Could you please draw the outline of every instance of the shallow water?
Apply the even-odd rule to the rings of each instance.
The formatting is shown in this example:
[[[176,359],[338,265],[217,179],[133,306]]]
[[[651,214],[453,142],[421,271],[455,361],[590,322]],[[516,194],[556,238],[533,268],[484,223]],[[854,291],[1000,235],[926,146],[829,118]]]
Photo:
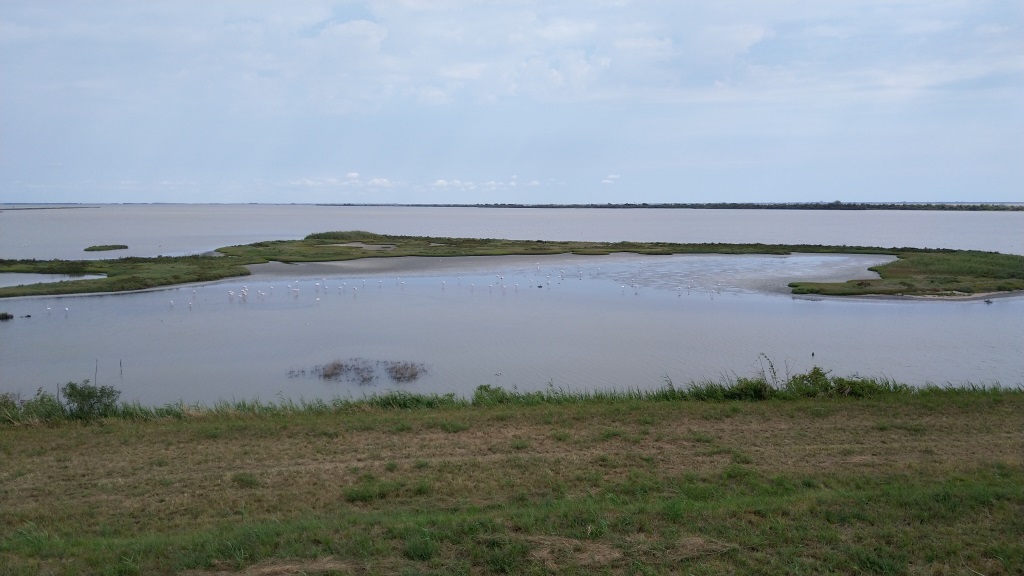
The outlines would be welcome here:
[[[823,255],[765,256],[642,256],[620,254],[600,257],[489,258],[369,260],[333,265],[266,267],[253,277],[160,291],[120,295],[9,299],[2,303],[17,318],[0,324],[0,390],[31,396],[39,386],[53,391],[59,383],[88,378],[123,389],[125,400],[154,404],[178,401],[211,403],[219,399],[353,397],[389,390],[467,394],[482,383],[526,390],[554,387],[573,390],[657,388],[670,378],[676,385],[704,379],[752,375],[772,361],[780,375],[818,365],[844,376],[855,372],[912,383],[994,383],[1019,386],[1024,380],[1023,298],[955,302],[857,299],[802,299],[779,293],[787,280],[862,276],[878,257]],[[413,383],[397,384],[380,375],[371,386],[290,375],[331,361],[357,359],[422,363],[428,373]]]
[[[49,283],[73,280],[100,279],[105,275],[80,275],[74,276],[55,274],[13,273],[0,273],[0,287],[17,286],[38,283]]]

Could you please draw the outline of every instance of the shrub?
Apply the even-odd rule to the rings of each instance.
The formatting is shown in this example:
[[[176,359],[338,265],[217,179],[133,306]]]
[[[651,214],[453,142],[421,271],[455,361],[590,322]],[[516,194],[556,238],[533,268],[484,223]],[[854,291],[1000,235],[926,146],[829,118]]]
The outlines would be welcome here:
[[[499,387],[485,384],[477,387],[474,392],[472,402],[476,406],[489,406],[512,403],[514,399],[512,394],[506,390]]]
[[[830,373],[817,366],[814,366],[809,373],[793,375],[786,383],[786,391],[798,397],[810,397],[829,396],[834,393],[834,385],[828,374]]]
[[[110,386],[97,386],[90,384],[88,378],[80,384],[73,382],[69,382],[64,386],[62,393],[68,404],[68,415],[74,418],[85,420],[112,415],[116,412],[118,398],[122,392]]]
[[[734,384],[725,390],[725,399],[730,400],[765,400],[773,396],[776,391],[764,378],[738,378]]]

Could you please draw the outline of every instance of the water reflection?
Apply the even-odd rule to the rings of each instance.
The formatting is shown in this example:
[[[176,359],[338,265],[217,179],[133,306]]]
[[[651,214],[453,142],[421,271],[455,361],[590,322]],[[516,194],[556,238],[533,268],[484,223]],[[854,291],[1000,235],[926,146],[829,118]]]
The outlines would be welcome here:
[[[816,364],[843,375],[856,372],[914,383],[1021,383],[1024,330],[1020,322],[1024,298],[995,299],[996,303],[795,299],[783,293],[786,280],[861,276],[879,257],[850,255],[741,256],[664,256],[615,255],[602,257],[391,259],[294,266],[270,264],[248,278],[153,292],[103,296],[5,299],[3,306],[17,318],[0,326],[0,390],[32,395],[39,386],[52,391],[58,383],[88,378],[123,389],[125,399],[151,404],[179,401],[212,403],[220,399],[358,396],[390,389],[466,394],[482,383],[534,391],[552,386],[571,389],[655,388],[669,378],[678,383],[754,373],[760,353],[772,358],[780,372],[806,370]],[[380,376],[369,383],[288,375],[358,358],[376,367],[404,363],[424,367],[422,376],[404,383]]]

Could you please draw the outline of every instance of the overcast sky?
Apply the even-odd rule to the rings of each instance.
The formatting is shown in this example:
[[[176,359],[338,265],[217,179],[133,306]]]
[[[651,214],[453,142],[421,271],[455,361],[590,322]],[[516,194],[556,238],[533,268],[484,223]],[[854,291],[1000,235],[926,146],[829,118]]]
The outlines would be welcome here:
[[[0,202],[172,202],[539,203],[761,201],[1022,201],[1024,188],[1024,1],[948,0],[557,1],[403,0],[374,2],[155,0],[0,0]]]

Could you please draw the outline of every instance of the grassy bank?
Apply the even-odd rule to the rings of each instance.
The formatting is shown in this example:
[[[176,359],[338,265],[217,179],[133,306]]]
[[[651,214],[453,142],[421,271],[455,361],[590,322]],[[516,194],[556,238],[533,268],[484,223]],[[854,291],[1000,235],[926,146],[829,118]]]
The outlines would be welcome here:
[[[0,428],[0,449],[5,465],[0,473],[0,566],[9,574],[404,574],[445,573],[944,574],[1011,574],[1024,564],[1024,419],[1024,391],[980,388],[912,390],[889,382],[840,379],[814,371],[780,383],[764,377],[639,394],[516,393],[483,387],[471,398],[393,395],[356,402],[254,403],[132,412],[127,408],[105,417],[9,420]]]
[[[883,279],[830,284],[814,283],[791,283],[794,292],[845,295],[883,294],[944,295],[1024,290],[1024,256],[972,251],[932,250],[846,246],[739,244],[706,243],[702,244],[568,242],[390,236],[355,231],[319,233],[298,241],[270,241],[218,249],[219,256],[197,256],[145,258],[129,257],[111,260],[71,261],[0,260],[0,272],[13,272],[75,275],[100,274],[106,278],[0,288],[0,297],[128,291],[193,282],[205,282],[249,274],[245,266],[272,261],[301,262],[340,261],[370,257],[425,256],[433,257],[468,256],[582,254],[597,255],[621,252],[656,255],[679,254],[759,254],[826,253],[891,254],[899,258],[896,262],[875,268]],[[387,247],[382,250],[367,250],[360,243]]]

